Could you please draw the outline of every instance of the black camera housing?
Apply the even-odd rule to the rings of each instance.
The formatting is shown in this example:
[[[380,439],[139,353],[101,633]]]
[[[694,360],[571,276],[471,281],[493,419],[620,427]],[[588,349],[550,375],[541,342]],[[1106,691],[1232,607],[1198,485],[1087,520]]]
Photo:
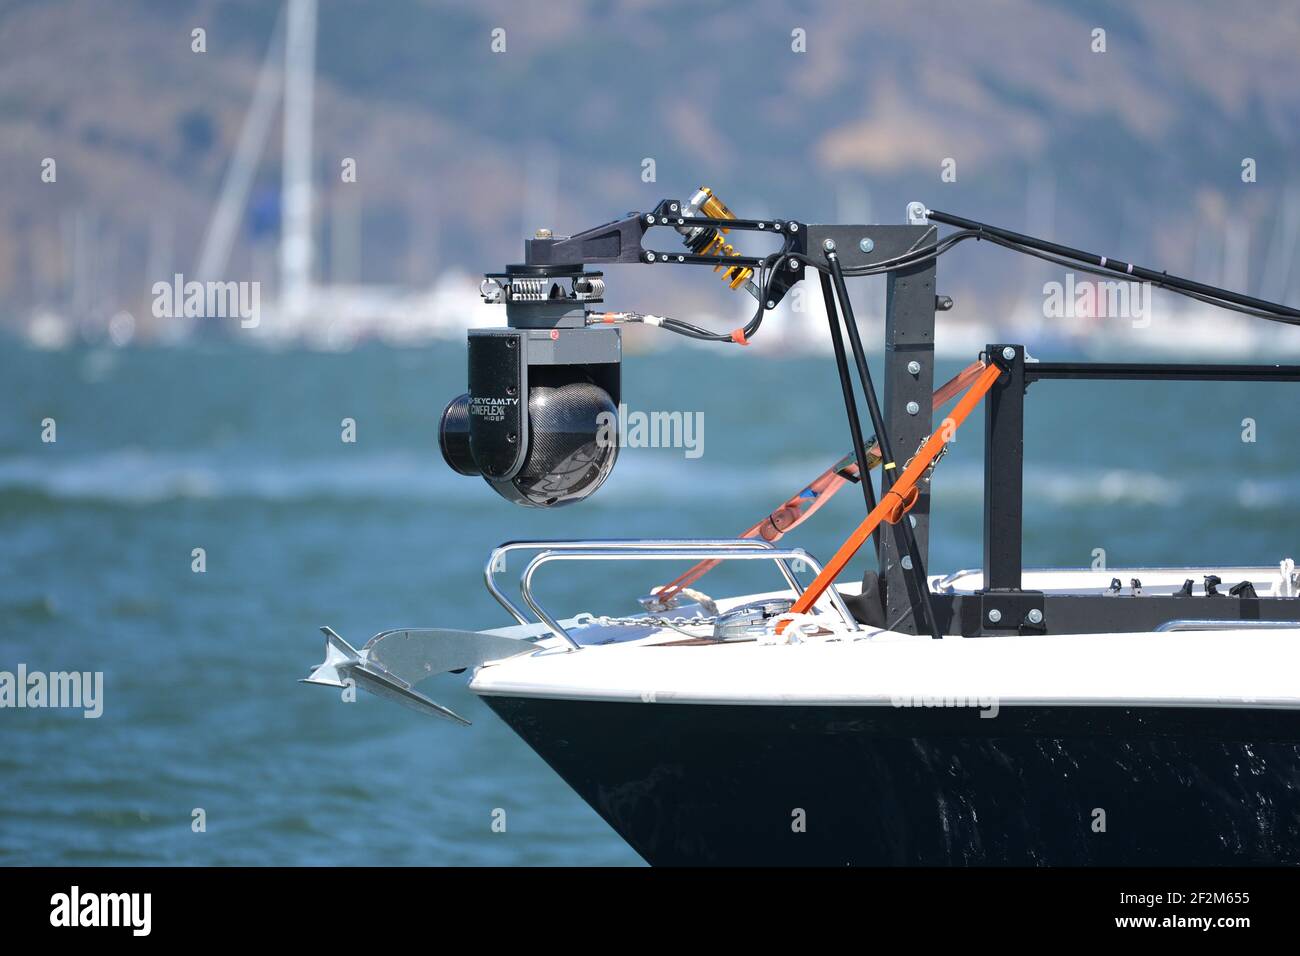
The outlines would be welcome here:
[[[617,458],[617,420],[620,395],[621,335],[615,326],[587,328],[586,303],[599,300],[600,276],[577,267],[513,266],[499,278],[502,297],[506,300],[508,328],[472,329],[468,334],[468,392],[454,399],[444,410],[439,429],[440,446],[446,462],[461,475],[481,475],[501,496],[524,506],[551,507],[577,502],[593,493],[607,478]]]

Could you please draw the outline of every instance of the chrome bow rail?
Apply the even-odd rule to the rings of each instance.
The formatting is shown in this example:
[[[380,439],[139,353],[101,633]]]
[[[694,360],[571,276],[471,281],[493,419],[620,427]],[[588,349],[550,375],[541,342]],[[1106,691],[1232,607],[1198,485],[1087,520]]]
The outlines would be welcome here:
[[[512,551],[537,551],[520,576],[520,595],[539,621],[574,649],[581,647],[572,636],[540,603],[532,593],[532,579],[542,564],[564,560],[767,560],[774,561],[796,597],[803,589],[790,565],[791,561],[801,562],[819,574],[821,565],[806,551],[792,548],[778,549],[772,543],[758,539],[596,539],[592,540],[523,540],[504,543],[492,551],[485,565],[484,578],[489,593],[522,625],[534,624],[496,585],[495,574],[505,570],[505,556]],[[858,629],[857,623],[835,588],[828,589],[829,602],[850,629]]]
[[[1154,628],[1155,632],[1190,631],[1240,630],[1273,629],[1300,629],[1300,621],[1292,620],[1266,620],[1250,619],[1246,620],[1212,619],[1173,619],[1165,622]]]

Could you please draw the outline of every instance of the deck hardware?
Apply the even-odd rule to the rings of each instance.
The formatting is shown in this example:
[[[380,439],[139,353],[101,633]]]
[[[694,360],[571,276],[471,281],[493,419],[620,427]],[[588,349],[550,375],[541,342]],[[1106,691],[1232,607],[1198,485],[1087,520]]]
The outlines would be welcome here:
[[[1256,599],[1258,595],[1252,581],[1246,580],[1232,586],[1229,590],[1229,594],[1234,597],[1249,599]]]
[[[504,594],[496,584],[495,574],[506,569],[506,556],[514,551],[597,550],[621,551],[628,550],[650,551],[693,548],[773,551],[774,545],[761,539],[575,539],[571,540],[519,540],[503,543],[491,552],[484,566],[484,582],[489,593],[519,624],[528,625],[535,623],[519,607]],[[787,584],[797,593],[801,587],[787,560],[777,558],[776,564]]]
[[[591,549],[567,548],[547,549],[533,557],[523,571],[520,581],[520,594],[540,621],[575,650],[581,646],[573,637],[539,602],[532,594],[532,581],[538,569],[544,564],[559,561],[648,560],[703,559],[714,560],[769,560],[781,562],[799,561],[820,575],[823,568],[809,553],[801,549],[753,548],[751,539],[737,539],[722,548],[690,544],[673,547],[662,546],[646,548],[634,546],[622,548],[600,547],[601,542],[592,542],[599,547]],[[849,630],[856,631],[861,628],[836,589],[831,588],[828,594],[830,604]],[[545,541],[531,543],[546,547]],[[801,589],[794,587],[794,592],[797,598]],[[747,547],[735,547],[742,540]]]

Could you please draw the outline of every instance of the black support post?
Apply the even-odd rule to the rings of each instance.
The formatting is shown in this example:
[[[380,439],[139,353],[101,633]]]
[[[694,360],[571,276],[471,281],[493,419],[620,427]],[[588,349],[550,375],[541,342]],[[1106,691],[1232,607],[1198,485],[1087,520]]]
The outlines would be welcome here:
[[[833,244],[826,244],[824,248],[866,401],[882,456],[881,475],[882,498],[892,485],[894,478],[904,463],[897,458],[889,429],[878,403],[874,385],[857,325],[839,257]],[[940,639],[942,635],[931,602],[924,557],[917,544],[910,517],[905,515],[894,527],[896,533],[889,537],[881,536],[884,543],[893,540],[896,550],[902,554],[895,577],[902,579],[906,610],[892,619],[886,614],[886,628],[897,629],[896,619],[910,616],[916,629],[923,623],[934,639]],[[886,592],[886,608],[889,608],[888,586]],[[917,620],[919,610],[922,620]],[[864,472],[863,479],[869,480]]]
[[[989,360],[1007,368],[1002,377],[995,383],[985,399],[984,554],[983,562],[986,590],[1018,590],[1022,587],[1023,487],[1023,445],[1025,382],[1024,347],[1019,345],[988,345]]]
[[[932,394],[934,386],[935,267],[932,261],[888,274],[886,290],[887,300],[885,357],[880,407],[883,429],[873,422],[878,434],[884,430],[900,460],[895,465],[900,469],[932,429]],[[920,570],[927,566],[930,501],[928,486],[918,486],[920,493],[913,510],[899,524],[881,528],[878,536],[880,581],[885,600],[886,624],[904,633],[924,633],[929,630],[912,574],[903,564],[909,550],[909,536],[915,545]],[[832,243],[844,271],[852,278],[854,271],[890,261],[935,241],[938,229],[931,225],[844,225],[809,224],[806,228],[808,254],[825,252],[827,239]],[[892,478],[882,469],[882,488]],[[904,521],[914,533],[905,536]],[[914,402],[915,414],[907,409]]]
[[[883,397],[885,422],[901,467],[932,430],[932,394],[934,386],[934,349],[936,269],[933,261],[889,274],[887,282]],[[880,574],[886,585],[886,619],[895,630],[921,634],[924,622],[916,618],[917,596],[896,585],[907,579],[900,572],[900,563],[908,550],[902,521],[883,537]],[[915,547],[924,565],[928,560],[930,496],[928,485],[921,485],[917,503],[903,520],[910,523]],[[931,227],[916,227],[915,245],[921,246],[933,241],[938,232]]]

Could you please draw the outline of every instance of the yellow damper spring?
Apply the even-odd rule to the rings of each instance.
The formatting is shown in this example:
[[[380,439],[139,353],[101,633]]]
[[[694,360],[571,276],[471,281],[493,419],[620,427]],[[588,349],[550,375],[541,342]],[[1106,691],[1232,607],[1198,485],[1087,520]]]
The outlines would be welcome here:
[[[709,197],[699,207],[700,212],[707,217],[717,219],[736,219],[734,213],[706,186],[699,189]],[[724,228],[719,228],[712,238],[700,251],[700,255],[713,255],[735,257],[740,254],[723,237],[730,231]],[[733,266],[726,269],[723,278],[733,290],[739,289],[752,275],[752,269],[747,267]],[[713,271],[718,272],[725,267],[718,265]]]

